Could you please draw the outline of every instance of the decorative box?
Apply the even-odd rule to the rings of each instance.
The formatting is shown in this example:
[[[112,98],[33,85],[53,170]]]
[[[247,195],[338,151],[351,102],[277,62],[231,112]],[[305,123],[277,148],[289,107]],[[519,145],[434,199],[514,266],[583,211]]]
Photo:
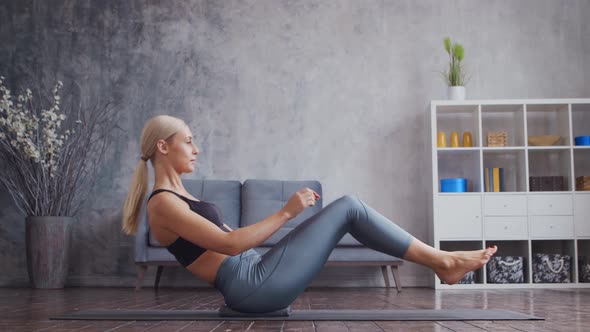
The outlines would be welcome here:
[[[578,136],[576,137],[575,138],[575,145],[579,145],[584,146],[590,145],[590,136]]]
[[[524,283],[524,275],[523,270],[524,260],[522,256],[493,256],[487,264],[487,283],[500,283],[504,284],[511,283]]]
[[[583,256],[579,256],[578,259],[579,278],[579,282],[586,283],[590,283],[590,257]]]
[[[503,147],[507,145],[507,132],[505,131],[489,131],[487,135],[487,146],[490,147]]]
[[[445,178],[440,180],[441,192],[466,192],[467,190],[467,179],[463,178]]]
[[[474,271],[470,271],[457,283],[460,284],[474,284],[475,282],[475,273]]]
[[[457,284],[474,284],[475,282],[475,271],[471,271],[467,273],[466,274]],[[445,284],[445,282],[441,282],[444,284]]]
[[[529,176],[529,185],[530,191],[561,191],[565,190],[565,185],[564,187],[565,182],[563,176]]]
[[[576,190],[581,191],[589,191],[590,189],[590,176],[578,176],[580,177],[576,177]]]
[[[571,258],[569,255],[557,254],[548,254],[538,253],[533,255],[533,283],[569,283],[571,279],[570,274]]]

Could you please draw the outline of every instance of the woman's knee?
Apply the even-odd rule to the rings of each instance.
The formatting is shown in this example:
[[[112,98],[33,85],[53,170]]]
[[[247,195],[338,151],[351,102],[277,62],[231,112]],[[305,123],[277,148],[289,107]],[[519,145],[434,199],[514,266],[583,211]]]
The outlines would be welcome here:
[[[366,212],[364,205],[358,197],[354,195],[347,194],[338,199],[340,203],[346,206],[348,213],[348,217],[359,218],[365,218]]]
[[[359,202],[358,198],[354,195],[347,194],[342,196],[336,201],[340,201],[348,205],[353,205],[358,203]]]

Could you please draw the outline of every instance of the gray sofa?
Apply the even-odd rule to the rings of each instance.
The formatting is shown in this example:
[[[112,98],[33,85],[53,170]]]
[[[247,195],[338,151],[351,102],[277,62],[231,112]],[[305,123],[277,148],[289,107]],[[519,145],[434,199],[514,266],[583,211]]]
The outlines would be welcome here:
[[[317,181],[249,180],[242,184],[238,181],[226,180],[184,180],[183,183],[187,191],[197,198],[216,204],[222,212],[224,222],[233,229],[253,224],[265,218],[279,210],[296,191],[306,186],[322,195],[322,185]],[[329,257],[326,266],[377,266],[381,267],[386,286],[390,287],[388,268],[391,270],[397,290],[401,292],[401,286],[398,274],[398,266],[404,263],[401,259],[384,254],[365,247],[347,233]],[[150,232],[144,204],[140,217],[140,222],[136,236],[135,247],[135,260],[137,267],[136,290],[141,287],[145,272],[150,265],[157,266],[155,285],[157,289],[162,271],[165,266],[180,266],[172,255],[154,239]],[[315,205],[304,210],[301,214],[289,221],[263,244],[255,249],[262,254],[268,250],[296,226],[322,209],[323,203],[323,197]]]

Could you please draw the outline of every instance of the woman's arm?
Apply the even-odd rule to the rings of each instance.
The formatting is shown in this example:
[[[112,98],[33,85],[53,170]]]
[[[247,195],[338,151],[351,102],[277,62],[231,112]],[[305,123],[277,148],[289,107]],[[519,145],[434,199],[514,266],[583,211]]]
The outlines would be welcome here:
[[[218,227],[203,217],[191,211],[183,201],[171,194],[163,193],[153,198],[148,205],[149,216],[161,227],[165,228],[194,243],[206,249],[229,255],[236,255],[249,249],[259,246],[289,220],[299,214],[305,207],[315,204],[314,192],[306,188],[293,195],[284,207],[274,214],[255,224],[239,228],[228,233],[223,231]]]

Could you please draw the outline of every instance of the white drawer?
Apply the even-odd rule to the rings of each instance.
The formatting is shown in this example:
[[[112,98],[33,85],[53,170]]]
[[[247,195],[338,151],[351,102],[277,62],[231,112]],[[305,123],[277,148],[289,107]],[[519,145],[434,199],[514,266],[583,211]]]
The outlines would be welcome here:
[[[574,213],[575,231],[577,236],[590,237],[590,193],[584,193],[582,194],[576,194],[574,200]]]
[[[573,208],[572,195],[553,195],[550,194],[546,195],[528,195],[528,207],[529,215],[573,215]]]
[[[484,224],[484,235],[486,239],[494,240],[513,239],[527,239],[528,237],[527,217],[485,217]]]
[[[454,196],[442,195],[438,197],[438,217],[435,229],[437,238],[442,239],[482,239],[481,203],[481,196],[477,195],[460,195]]]
[[[530,228],[530,233],[532,238],[573,238],[574,233],[573,218],[572,216],[529,216]]]
[[[483,214],[493,216],[526,216],[527,212],[527,206],[526,195],[484,195],[484,206],[485,210]]]

